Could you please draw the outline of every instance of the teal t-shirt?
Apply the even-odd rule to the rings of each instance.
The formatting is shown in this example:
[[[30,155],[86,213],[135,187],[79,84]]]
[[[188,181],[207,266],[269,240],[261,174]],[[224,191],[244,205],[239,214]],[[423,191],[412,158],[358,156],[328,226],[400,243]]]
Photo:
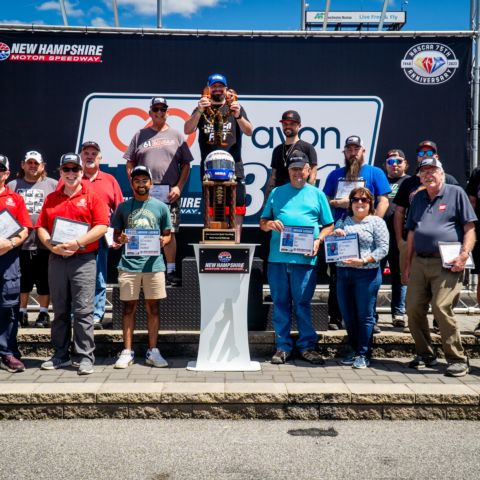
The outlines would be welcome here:
[[[317,238],[322,227],[333,223],[333,219],[327,199],[324,193],[314,186],[307,184],[302,188],[298,189],[289,184],[274,188],[268,198],[261,216],[263,218],[275,220],[280,220],[284,226],[307,227],[314,227],[314,238]],[[301,254],[280,252],[280,233],[273,230],[270,245],[269,262],[280,263],[291,263],[308,264],[315,265],[317,257],[309,257]]]
[[[151,230],[160,230],[160,233],[171,228],[170,212],[168,206],[162,202],[152,197],[143,202],[132,198],[120,204],[114,214],[111,221],[111,225],[114,229],[123,230],[129,228]],[[121,259],[118,266],[119,270],[130,272],[160,272],[166,270],[163,256],[125,256],[124,247]]]

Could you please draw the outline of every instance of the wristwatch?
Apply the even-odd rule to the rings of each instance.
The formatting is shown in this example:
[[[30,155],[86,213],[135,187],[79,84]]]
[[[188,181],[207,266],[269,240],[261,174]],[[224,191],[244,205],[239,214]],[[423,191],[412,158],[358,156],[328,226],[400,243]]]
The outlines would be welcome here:
[[[12,246],[12,250],[14,248],[16,248],[17,244],[17,242],[15,238],[12,238],[10,241]]]
[[[368,263],[368,259],[366,258],[364,258],[362,259],[363,265],[367,265]]]

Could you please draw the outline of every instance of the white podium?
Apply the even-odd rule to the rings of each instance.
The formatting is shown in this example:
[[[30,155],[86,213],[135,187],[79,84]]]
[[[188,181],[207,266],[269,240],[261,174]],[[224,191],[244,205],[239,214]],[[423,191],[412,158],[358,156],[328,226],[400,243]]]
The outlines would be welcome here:
[[[250,273],[204,273],[200,273],[200,254],[209,249],[216,250],[223,250],[227,255],[235,249],[242,249],[248,251],[249,272],[251,271],[255,244],[193,244],[199,275],[199,280],[201,304],[201,326],[199,348],[196,362],[192,361],[188,363],[187,369],[199,371],[257,371],[261,370],[259,362],[250,361],[247,318],[248,296]]]

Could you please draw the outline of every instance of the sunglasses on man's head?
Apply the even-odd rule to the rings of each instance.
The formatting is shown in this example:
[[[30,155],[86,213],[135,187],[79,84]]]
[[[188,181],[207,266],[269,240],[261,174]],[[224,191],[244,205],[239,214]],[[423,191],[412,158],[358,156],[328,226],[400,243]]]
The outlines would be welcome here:
[[[66,173],[70,172],[77,173],[81,171],[81,168],[77,166],[73,167],[63,167],[61,168],[62,172]]]
[[[363,197],[352,197],[351,202],[352,203],[369,203],[369,200],[367,198]]]
[[[434,155],[436,152],[432,150],[428,150],[424,151],[419,151],[417,152],[417,156],[420,157],[429,156],[429,157]]]
[[[155,113],[162,112],[166,112],[168,108],[163,106],[158,107],[154,106],[152,108],[151,106],[151,111]]]
[[[386,160],[387,165],[391,166],[398,165],[402,164],[404,160],[400,158],[390,158]]]

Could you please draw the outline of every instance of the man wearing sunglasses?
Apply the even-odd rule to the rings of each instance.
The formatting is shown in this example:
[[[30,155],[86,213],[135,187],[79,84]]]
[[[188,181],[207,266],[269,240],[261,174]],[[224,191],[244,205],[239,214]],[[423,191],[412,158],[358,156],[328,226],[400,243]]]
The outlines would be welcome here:
[[[60,162],[60,177],[61,187],[47,196],[35,226],[39,239],[51,253],[49,261],[49,284],[54,316],[51,328],[51,338],[54,349],[54,356],[40,366],[42,370],[51,370],[70,366],[71,329],[73,324],[73,342],[80,359],[78,371],[79,376],[94,373],[94,330],[93,319],[97,252],[99,239],[105,235],[109,221],[106,203],[82,181],[83,171],[80,156],[72,152],[62,155]]]
[[[22,197],[8,188],[6,181],[10,174],[9,161],[6,156],[0,154],[0,214],[3,222],[11,221],[12,229],[4,237],[0,236],[0,368],[12,373],[25,371],[25,366],[20,360],[20,353],[17,346],[18,316],[20,288],[19,246],[28,238],[28,229],[32,229],[32,224]]]
[[[171,241],[165,247],[164,252],[167,265],[166,284],[170,286],[178,286],[182,283],[176,272],[176,253],[177,247],[175,235],[180,226],[180,196],[189,176],[193,157],[183,135],[178,131],[170,127],[167,122],[168,116],[168,107],[167,100],[162,97],[152,97],[150,104],[150,116],[152,124],[138,131],[134,136],[123,158],[127,160],[126,168],[129,179],[134,166],[144,166],[148,168],[152,175],[153,184],[150,195],[165,203],[169,206],[171,218]]]

